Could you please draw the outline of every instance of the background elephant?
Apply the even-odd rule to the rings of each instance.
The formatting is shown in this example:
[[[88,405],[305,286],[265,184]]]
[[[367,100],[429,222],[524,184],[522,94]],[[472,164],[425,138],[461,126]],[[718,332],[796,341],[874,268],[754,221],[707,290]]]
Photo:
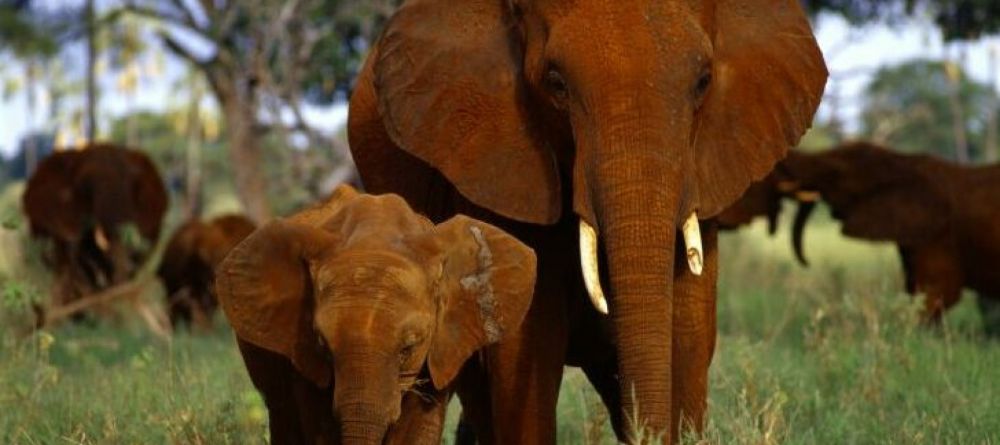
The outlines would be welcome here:
[[[400,197],[361,195],[348,186],[341,186],[326,203],[266,226],[252,234],[223,261],[216,284],[220,302],[235,331],[251,380],[264,396],[270,414],[271,444],[334,443],[380,443],[393,423],[387,443],[439,444],[450,385],[463,363],[478,350],[517,330],[529,305],[535,280],[535,257],[530,248],[490,225],[459,215],[437,226],[412,211]]]
[[[715,230],[697,219],[711,218],[738,198],[750,182],[765,175],[810,125],[828,74],[805,15],[795,0],[642,1],[556,0],[409,0],[399,9],[372,50],[352,97],[349,124],[351,149],[366,189],[378,193],[395,192],[436,222],[462,212],[498,225],[535,249],[540,263],[536,296],[522,329],[483,356],[488,375],[474,375],[459,389],[467,414],[483,438],[505,443],[550,443],[555,441],[555,406],[564,363],[581,366],[608,403],[618,428],[624,414],[671,443],[683,412],[691,423],[700,428],[706,402],[707,372],[715,341]],[[598,310],[611,312],[607,319],[587,306],[588,293]],[[610,299],[605,299],[601,281],[610,285]]]
[[[197,326],[205,327],[209,325],[217,304],[214,288],[214,270],[234,247],[256,229],[255,224],[243,215],[224,215],[205,222],[194,220],[189,221],[176,230],[170,239],[165,249],[162,261],[157,272],[165,287],[171,323],[176,327],[180,322],[193,323]]]
[[[768,233],[774,236],[778,227],[778,218],[781,212],[783,193],[779,190],[775,174],[770,174],[763,179],[752,184],[741,197],[741,198],[723,211],[715,218],[720,230],[735,230],[750,223],[755,219],[762,216],[767,218]],[[788,156],[793,156],[791,151]]]
[[[167,208],[167,194],[160,175],[148,157],[139,151],[103,144],[93,144],[81,150],[60,151],[44,159],[28,182],[22,201],[34,237],[51,240],[51,247],[45,254],[46,262],[58,276],[54,304],[64,304],[86,294],[124,281],[131,277],[151,249],[143,249],[127,246],[123,229],[126,224],[133,224],[141,238],[151,247],[158,239],[162,220]]]
[[[1000,166],[976,167],[962,166],[927,155],[905,155],[864,142],[855,142],[819,154],[804,154],[787,159],[774,171],[794,193],[817,192],[828,205],[834,218],[843,223],[842,231],[845,236],[876,241],[890,241],[897,244],[903,266],[907,292],[925,294],[925,317],[931,322],[939,322],[944,311],[958,303],[963,287],[977,290],[981,300],[1000,300],[1000,276],[997,272],[1000,257]],[[802,260],[802,232],[813,206],[805,206],[800,209],[794,230],[795,249]]]
[[[767,217],[768,233],[773,236],[777,232],[779,216],[782,210],[782,203],[785,198],[799,203],[792,229],[792,237],[795,254],[800,263],[807,266],[808,262],[801,251],[801,240],[804,226],[816,203],[821,198],[817,192],[799,189],[796,183],[787,176],[780,165],[797,161],[800,152],[793,150],[788,152],[786,158],[780,162],[773,171],[761,180],[752,184],[740,199],[716,217],[720,230],[736,230],[750,223],[758,217]]]

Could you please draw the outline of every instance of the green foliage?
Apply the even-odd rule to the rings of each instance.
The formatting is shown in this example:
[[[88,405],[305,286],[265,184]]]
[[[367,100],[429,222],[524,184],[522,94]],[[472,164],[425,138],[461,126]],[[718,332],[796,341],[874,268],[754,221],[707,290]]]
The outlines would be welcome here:
[[[5,310],[22,313],[34,305],[42,302],[42,293],[29,284],[15,280],[4,279],[0,281],[0,306]]]
[[[5,230],[16,231],[21,227],[22,217],[21,215],[8,209],[3,209],[4,213],[0,213],[0,226]]]
[[[47,28],[41,24],[32,21],[28,13],[27,1],[0,1],[0,50],[10,50],[20,57],[42,56],[46,57],[55,54],[58,49],[57,43]]]
[[[934,22],[941,30],[945,41],[960,40],[972,40],[1000,31],[1000,3],[993,0],[801,0],[809,12],[814,14],[824,11],[840,14],[854,24],[860,24],[877,21],[897,22],[906,17],[917,15],[926,15],[934,18]]]
[[[907,152],[918,152],[931,153],[950,159],[955,159],[955,144],[952,107],[949,102],[949,91],[953,88],[947,76],[945,63],[937,61],[919,60],[880,69],[866,89],[866,97],[862,118],[864,136],[881,141],[894,148]],[[985,121],[994,91],[987,85],[978,82],[961,73],[959,81],[958,98],[962,113],[972,159],[982,159],[986,127]]]
[[[132,125],[139,136],[136,146],[152,158],[168,186],[175,205],[183,201],[185,170],[186,133],[176,121],[187,118],[175,112],[160,114],[148,112],[140,112],[118,119],[112,123],[110,140],[123,145],[127,139],[128,126]],[[313,162],[306,163],[322,169],[332,163],[333,150],[298,150],[287,147],[275,133],[262,139],[264,173],[271,185],[268,191],[268,200],[278,215],[288,214],[315,201],[317,192],[307,187],[311,176],[323,173],[315,171],[303,171],[299,166],[301,158],[318,158]],[[233,170],[226,140],[222,139],[218,130],[214,136],[202,142],[201,155],[201,164],[204,195],[209,204],[217,197],[227,197],[235,193],[232,180]]]
[[[859,24],[886,19],[896,18],[903,13],[912,13],[916,0],[801,0],[807,11],[814,15],[820,12],[829,12],[841,15],[854,24]]]

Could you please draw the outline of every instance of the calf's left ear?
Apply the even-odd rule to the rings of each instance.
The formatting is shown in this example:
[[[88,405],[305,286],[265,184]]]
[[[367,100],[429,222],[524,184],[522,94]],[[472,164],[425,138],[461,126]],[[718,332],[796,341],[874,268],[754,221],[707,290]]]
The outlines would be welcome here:
[[[428,354],[428,368],[436,388],[443,388],[453,380],[464,363],[475,351],[497,342],[520,327],[532,299],[536,275],[536,258],[533,250],[510,235],[491,225],[460,215],[439,225],[430,233],[421,237],[417,244],[429,261],[429,269],[441,272],[434,286],[438,301],[438,321]]]

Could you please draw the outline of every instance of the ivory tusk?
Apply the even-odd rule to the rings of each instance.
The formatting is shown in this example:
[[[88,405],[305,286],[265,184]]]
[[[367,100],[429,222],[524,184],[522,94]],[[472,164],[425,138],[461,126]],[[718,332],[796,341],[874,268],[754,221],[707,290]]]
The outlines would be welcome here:
[[[801,202],[816,202],[820,200],[821,196],[819,192],[813,191],[799,191],[795,193],[795,199]]]
[[[579,243],[582,273],[584,279],[584,283],[591,301],[597,311],[603,314],[609,314],[608,304],[601,286],[599,269],[598,264],[598,242],[596,230],[581,218],[579,225],[580,236]]]
[[[692,212],[682,226],[682,230],[689,269],[696,276],[701,276],[703,269],[703,250],[698,217],[696,212]]]
[[[95,242],[101,251],[105,252],[109,251],[110,243],[105,234],[102,228],[99,225],[95,230],[94,236]]]
[[[776,188],[779,192],[784,193],[789,193],[794,191],[799,188],[798,182],[789,180],[782,180],[777,183]]]

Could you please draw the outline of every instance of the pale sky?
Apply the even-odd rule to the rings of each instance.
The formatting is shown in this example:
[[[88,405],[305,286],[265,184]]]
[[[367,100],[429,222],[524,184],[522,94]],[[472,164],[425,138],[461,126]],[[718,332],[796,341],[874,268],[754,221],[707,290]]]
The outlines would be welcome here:
[[[839,97],[839,112],[850,130],[857,128],[857,118],[862,105],[863,88],[878,67],[897,64],[917,58],[941,59],[947,49],[942,45],[938,31],[925,21],[914,20],[891,28],[884,25],[873,25],[862,28],[851,28],[841,18],[834,16],[821,16],[816,27],[817,38],[826,58],[831,74],[826,97],[820,111],[822,119],[829,115],[832,95]],[[116,80],[113,75],[104,76],[102,82],[104,93],[100,106],[104,115],[119,116],[131,110],[158,110],[182,104],[185,99],[177,83],[184,75],[184,66],[168,56],[162,70],[166,73],[155,80],[141,81],[135,98],[129,99],[115,93]],[[9,155],[21,138],[32,129],[65,127],[69,122],[46,122],[48,114],[45,97],[35,117],[27,116],[25,94],[20,93],[7,100],[0,98],[0,151]],[[989,79],[989,53],[992,48],[1000,48],[1000,37],[991,37],[966,46],[967,59],[963,65],[974,79],[996,83],[996,79]],[[308,120],[326,132],[335,132],[346,123],[346,104],[338,104],[332,107],[307,109]],[[20,77],[23,69],[17,62],[0,57],[0,79]],[[66,65],[82,71],[82,60],[69,60]]]

